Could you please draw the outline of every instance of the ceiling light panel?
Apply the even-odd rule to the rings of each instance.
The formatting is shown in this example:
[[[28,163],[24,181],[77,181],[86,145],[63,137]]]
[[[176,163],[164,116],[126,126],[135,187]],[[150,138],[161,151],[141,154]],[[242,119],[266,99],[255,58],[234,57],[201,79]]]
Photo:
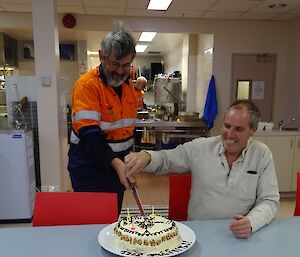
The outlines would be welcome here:
[[[141,37],[140,35],[139,41],[144,42],[151,42],[155,36],[156,36],[157,32],[142,32]]]
[[[173,0],[150,0],[149,4],[147,8],[147,9],[152,10],[167,10],[172,1]]]
[[[137,53],[140,53],[145,52],[145,51],[148,46],[149,45],[141,45],[140,44],[136,45],[136,49],[135,47]]]

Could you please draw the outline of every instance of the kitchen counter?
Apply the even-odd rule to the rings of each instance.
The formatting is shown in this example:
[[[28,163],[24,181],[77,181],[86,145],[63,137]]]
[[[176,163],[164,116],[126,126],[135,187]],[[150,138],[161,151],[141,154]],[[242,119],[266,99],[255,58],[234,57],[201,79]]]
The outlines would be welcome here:
[[[136,127],[153,127],[157,128],[174,127],[190,127],[197,128],[206,129],[206,123],[199,119],[199,121],[165,121],[158,119],[137,119],[136,123]]]
[[[273,136],[271,135],[276,136],[293,136],[300,135],[300,130],[280,130],[282,131],[278,130],[267,130],[265,131],[257,131],[255,134],[255,136]]]
[[[0,128],[0,134],[8,134],[23,133],[29,131],[30,131],[30,129],[26,130],[27,131],[21,130],[10,129],[8,128],[9,129],[4,129]]]
[[[203,120],[187,121],[165,121],[158,119],[137,119],[136,125],[137,131],[140,131],[144,133],[154,133],[156,137],[156,145],[157,149],[161,149],[162,145],[162,140],[167,141],[172,138],[176,138],[187,141],[194,139],[199,137],[208,136],[208,133],[205,122]]]

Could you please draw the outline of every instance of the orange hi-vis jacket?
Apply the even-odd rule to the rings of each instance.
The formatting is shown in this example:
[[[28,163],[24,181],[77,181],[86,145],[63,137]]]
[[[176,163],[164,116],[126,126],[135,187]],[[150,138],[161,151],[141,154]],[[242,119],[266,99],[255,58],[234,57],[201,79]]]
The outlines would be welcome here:
[[[132,82],[130,79],[128,84],[124,82],[122,85],[122,101],[112,87],[106,85],[104,81],[99,76],[99,69],[95,68],[81,76],[81,77],[76,83],[73,89],[72,104],[72,123],[73,129],[70,140],[74,144],[79,144],[79,138],[77,137],[79,129],[88,126],[95,125],[99,126],[106,135],[106,139],[113,152],[118,152],[125,151],[133,145],[134,141],[133,136],[137,113],[137,101],[134,87]]]
[[[135,92],[136,92],[137,102],[137,109],[138,111],[142,111],[144,106],[144,91],[141,91],[136,89]]]

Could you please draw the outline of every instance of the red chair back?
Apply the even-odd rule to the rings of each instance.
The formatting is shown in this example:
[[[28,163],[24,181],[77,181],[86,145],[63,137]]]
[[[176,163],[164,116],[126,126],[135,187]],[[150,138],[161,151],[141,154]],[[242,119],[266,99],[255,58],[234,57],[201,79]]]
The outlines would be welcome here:
[[[33,219],[33,226],[46,226],[69,225],[94,224],[104,224],[116,222],[118,218],[118,213],[117,194],[113,193],[67,192],[38,192],[36,196]]]
[[[294,216],[300,216],[300,172],[297,172],[297,187],[296,200],[296,204],[295,209]]]
[[[170,177],[169,203],[169,218],[173,220],[180,221],[182,221],[187,220],[187,216],[188,204],[190,196],[191,180],[191,173],[186,173],[182,174],[171,174]]]

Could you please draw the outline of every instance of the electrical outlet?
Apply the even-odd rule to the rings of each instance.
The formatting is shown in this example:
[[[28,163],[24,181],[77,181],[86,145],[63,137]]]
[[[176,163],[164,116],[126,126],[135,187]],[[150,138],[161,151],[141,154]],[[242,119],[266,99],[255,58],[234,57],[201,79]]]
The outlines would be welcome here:
[[[49,185],[47,186],[41,186],[41,191],[44,192],[54,192],[58,191],[58,185]]]

